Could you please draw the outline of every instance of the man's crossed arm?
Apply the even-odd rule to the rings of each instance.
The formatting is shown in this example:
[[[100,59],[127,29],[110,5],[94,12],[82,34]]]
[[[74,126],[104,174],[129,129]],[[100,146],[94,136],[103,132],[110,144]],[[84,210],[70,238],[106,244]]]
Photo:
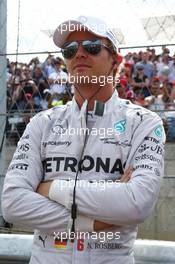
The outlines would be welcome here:
[[[63,183],[60,181],[66,181],[64,180],[60,180],[56,179],[51,181],[43,182],[40,183],[37,189],[37,193],[48,198],[52,200],[57,200],[55,199],[54,198],[54,194],[52,194],[56,191],[60,191],[60,195],[63,198],[60,200],[59,198],[59,202],[62,200],[62,204],[65,205],[66,205],[66,197],[63,196],[62,195],[61,190],[60,188],[54,188],[56,187],[65,185],[64,186],[65,189],[66,187],[66,185],[65,184],[60,184]],[[99,231],[108,228],[113,227],[113,225],[96,220],[94,220],[93,225],[94,232],[95,231]],[[129,181],[131,177],[133,170],[134,169],[130,166],[125,172],[120,179],[121,180],[116,180],[116,182],[125,183]],[[57,193],[56,196],[59,196],[59,193]],[[69,185],[70,187],[70,184]]]

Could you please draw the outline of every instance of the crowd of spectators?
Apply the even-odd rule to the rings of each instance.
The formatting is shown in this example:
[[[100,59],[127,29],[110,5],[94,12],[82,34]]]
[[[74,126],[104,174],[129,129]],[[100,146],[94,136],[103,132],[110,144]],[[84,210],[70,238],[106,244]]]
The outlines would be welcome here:
[[[168,48],[166,47],[162,47],[162,52],[157,55],[155,49],[147,49],[146,51],[134,52],[130,52],[123,56],[123,62],[121,63],[119,75],[115,86],[118,91],[120,97],[130,100],[134,103],[145,107],[158,113],[162,118],[170,140],[175,140],[175,53],[172,57]],[[64,61],[60,58],[49,54],[44,62],[40,62],[38,58],[32,59],[28,64],[24,63],[16,63],[7,61],[7,107],[8,113],[14,115],[18,113],[18,117],[20,114],[20,119],[16,122],[15,127],[20,137],[26,124],[31,116],[38,111],[47,109],[57,105],[63,104],[72,99],[74,89],[73,84],[68,82],[68,75]],[[7,121],[9,131],[12,129],[13,117]]]

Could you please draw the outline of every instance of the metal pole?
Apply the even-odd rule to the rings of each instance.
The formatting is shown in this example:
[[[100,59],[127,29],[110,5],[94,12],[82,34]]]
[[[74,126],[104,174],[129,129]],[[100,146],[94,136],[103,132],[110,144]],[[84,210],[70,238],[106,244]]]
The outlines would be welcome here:
[[[5,170],[6,169],[5,162],[6,151],[5,150],[5,133],[6,119],[6,115],[0,115],[0,196],[1,194],[3,185]],[[7,1],[5,0],[0,0],[0,53],[5,54],[6,52],[6,35],[7,15]],[[5,113],[6,113],[6,56],[2,56],[1,58],[0,56],[0,112]],[[0,207],[0,226],[3,226],[4,222],[3,220],[1,206]]]

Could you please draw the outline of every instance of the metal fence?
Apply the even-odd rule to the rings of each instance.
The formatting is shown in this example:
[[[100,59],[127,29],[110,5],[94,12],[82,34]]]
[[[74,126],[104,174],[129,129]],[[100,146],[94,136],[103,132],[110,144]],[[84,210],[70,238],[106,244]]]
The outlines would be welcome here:
[[[135,264],[157,264],[155,263],[164,264],[175,264],[175,242],[156,241],[142,240],[136,240],[134,247]],[[0,264],[4,264],[9,263],[7,264],[15,263],[13,264],[25,263],[29,263],[30,255],[31,255],[32,243],[33,235],[4,235],[0,234],[0,245],[3,245],[0,249]]]

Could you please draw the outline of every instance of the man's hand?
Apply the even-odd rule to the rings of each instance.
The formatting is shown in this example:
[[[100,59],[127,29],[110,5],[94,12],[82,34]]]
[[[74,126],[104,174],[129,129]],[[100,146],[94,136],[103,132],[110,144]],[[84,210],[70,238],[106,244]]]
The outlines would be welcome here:
[[[129,166],[128,169],[127,169],[119,180],[117,178],[116,182],[119,182],[126,183],[130,180],[132,173],[134,170],[132,166]]]
[[[37,193],[48,198],[49,198],[49,192],[52,181],[48,181],[46,182],[41,182],[38,187],[36,191]]]
[[[97,220],[94,220],[94,231],[99,231],[107,229],[112,227],[115,225],[105,223]],[[117,227],[121,227],[119,226],[114,226]]]

